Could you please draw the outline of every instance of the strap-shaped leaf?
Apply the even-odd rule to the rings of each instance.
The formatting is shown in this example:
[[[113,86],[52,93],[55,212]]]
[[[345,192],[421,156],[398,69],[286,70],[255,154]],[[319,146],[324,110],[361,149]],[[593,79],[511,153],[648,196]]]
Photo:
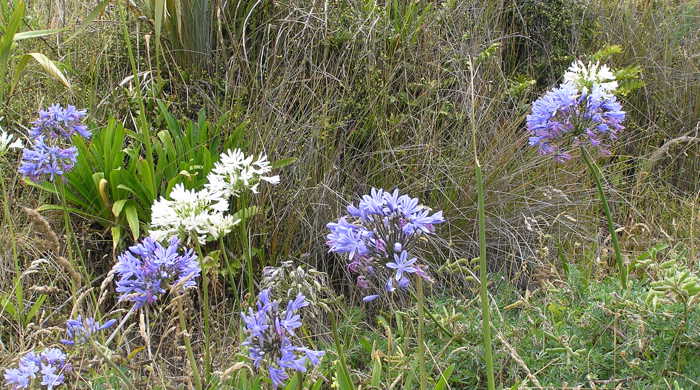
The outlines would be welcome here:
[[[42,37],[52,35],[57,33],[63,31],[63,29],[47,29],[43,30],[35,30],[22,32],[14,34],[13,39],[15,41],[34,38]]]
[[[139,224],[138,213],[135,205],[131,201],[124,209],[128,225],[129,225],[134,240],[138,240],[140,233],[140,228]]]
[[[115,201],[112,207],[112,212],[115,217],[119,217],[120,216],[122,211],[128,200],[129,199],[122,199]]]

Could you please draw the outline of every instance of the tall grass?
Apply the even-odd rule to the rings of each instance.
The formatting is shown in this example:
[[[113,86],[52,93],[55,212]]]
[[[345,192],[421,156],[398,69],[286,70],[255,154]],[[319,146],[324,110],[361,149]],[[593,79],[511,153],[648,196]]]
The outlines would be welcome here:
[[[357,2],[279,1],[267,6],[251,1],[218,2],[138,1],[139,10],[108,6],[100,20],[64,46],[61,39],[21,43],[23,49],[55,50],[62,69],[78,88],[66,92],[38,74],[25,78],[12,100],[4,103],[3,113],[13,125],[25,124],[37,108],[62,99],[87,107],[96,122],[109,115],[121,116],[129,129],[162,102],[181,115],[193,116],[204,106],[211,115],[230,114],[232,122],[249,121],[249,151],[266,151],[272,160],[295,155],[299,160],[282,172],[282,184],[262,194],[260,202],[271,205],[255,218],[255,233],[241,238],[247,247],[246,268],[249,276],[283,259],[297,258],[329,273],[336,289],[348,292],[345,276],[323,246],[324,226],[350,198],[372,186],[390,188],[397,186],[445,212],[449,223],[435,247],[434,268],[479,256],[479,274],[490,275],[492,290],[511,282],[529,292],[542,274],[551,279],[564,278],[560,258],[578,266],[607,251],[602,214],[595,206],[595,183],[579,175],[581,161],[556,171],[527,147],[523,123],[530,101],[543,86],[526,82],[541,76],[533,66],[511,67],[510,57],[523,41],[540,45],[527,31],[513,30],[504,15],[519,15],[517,0],[489,7],[478,1]],[[630,111],[628,128],[613,159],[603,163],[612,186],[606,194],[623,230],[620,237],[621,251],[633,251],[664,234],[691,247],[698,246],[697,223],[697,180],[699,146],[682,145],[660,163],[637,189],[635,171],[666,140],[695,131],[700,100],[699,65],[696,6],[622,0],[588,2],[585,14],[597,23],[596,40],[565,38],[572,53],[591,53],[610,43],[624,46],[614,65],[642,64],[645,87],[624,100]],[[182,374],[187,364],[196,373],[204,327],[198,322],[172,324],[162,311],[152,316],[151,333],[164,335],[154,355],[173,363],[141,370],[135,387]],[[214,371],[238,352],[238,305],[212,280],[210,333]],[[72,222],[86,256],[85,278],[104,275],[111,264],[109,237],[73,215]],[[440,281],[426,291],[426,311],[430,311],[430,295],[450,294],[472,299],[474,270],[464,267],[436,275]],[[39,247],[25,217],[13,213],[14,234],[0,237],[16,244],[22,266],[46,254]],[[47,200],[11,176],[2,177],[11,203],[35,207]],[[524,217],[545,221],[547,233],[563,244],[543,255]],[[20,280],[26,284],[65,287],[71,280],[53,264],[45,277],[36,272]],[[37,330],[15,329],[18,335],[3,339],[7,351],[15,352],[45,339]],[[45,312],[65,313],[66,293],[60,291],[44,299]],[[81,19],[92,8],[81,2],[67,1],[64,14],[69,21]],[[166,341],[176,324],[186,338],[186,356]],[[49,16],[36,3],[27,22],[34,29],[44,26]],[[106,310],[113,302],[86,296],[75,305]],[[493,51],[472,75],[467,63],[491,47]],[[15,291],[13,278],[0,278],[1,291]],[[485,191],[480,194],[474,172],[482,170]],[[494,344],[493,361],[503,361],[506,352]],[[533,50],[522,59],[531,64],[543,59]],[[133,351],[143,343],[138,337],[123,341]],[[161,25],[157,46],[144,35],[156,33],[156,24]],[[159,79],[143,78],[143,73],[160,68]],[[58,316],[48,317],[39,324],[59,324]],[[26,293],[28,302],[37,302],[40,293]],[[246,279],[246,288],[253,297],[254,280]],[[86,284],[77,289],[80,295],[91,287]],[[425,357],[435,352],[427,343]],[[152,123],[142,128],[157,128],[163,124]],[[176,11],[189,4],[188,13]],[[136,74],[130,83],[119,83]]]

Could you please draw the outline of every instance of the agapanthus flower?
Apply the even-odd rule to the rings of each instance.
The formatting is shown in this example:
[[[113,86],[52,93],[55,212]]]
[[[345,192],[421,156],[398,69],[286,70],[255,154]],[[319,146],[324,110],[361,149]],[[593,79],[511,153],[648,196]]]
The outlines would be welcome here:
[[[215,164],[213,169],[207,176],[208,182],[205,186],[208,192],[227,202],[229,198],[238,196],[244,190],[249,190],[257,194],[259,184],[264,181],[273,184],[278,184],[280,180],[278,176],[268,176],[272,169],[272,167],[264,154],[256,160],[251,156],[246,157],[240,149],[236,149],[227,151],[220,156],[220,161]]]
[[[584,93],[589,93],[593,85],[598,85],[603,92],[612,93],[617,89],[618,85],[616,78],[610,68],[606,65],[598,62],[594,63],[590,62],[586,65],[581,60],[575,60],[568,69],[563,78],[565,83],[571,83]]]
[[[179,285],[184,289],[196,286],[196,279],[200,274],[200,266],[192,249],[185,250],[183,254],[179,253],[180,242],[177,237],[171,238],[167,246],[162,245],[151,237],[147,237],[138,244],[131,247],[120,255],[114,267],[116,273],[119,278],[116,291],[120,293],[120,301],[132,301],[137,309],[154,302],[173,285]]]
[[[0,128],[0,157],[4,156],[10,149],[17,148],[21,149],[24,146],[21,140],[8,133]]]
[[[274,388],[282,387],[289,376],[287,369],[303,372],[307,371],[307,362],[317,366],[325,352],[312,350],[302,346],[295,345],[296,339],[295,330],[302,326],[301,317],[297,311],[309,305],[302,293],[287,303],[285,310],[281,310],[279,302],[270,298],[270,289],[265,289],[259,293],[255,311],[249,307],[248,313],[242,312],[241,316],[246,327],[247,338],[243,344],[248,347],[248,352],[255,368],[261,370],[266,367]]]
[[[204,189],[199,191],[185,189],[184,185],[180,183],[173,188],[168,199],[162,197],[153,204],[152,209],[150,236],[159,241],[164,241],[174,237],[181,237],[189,239],[194,239],[200,244],[204,244],[208,241],[215,240],[230,232],[239,221],[226,213],[228,202]]]
[[[73,147],[62,148],[58,146],[46,144],[44,138],[40,136],[34,140],[30,149],[24,149],[21,162],[19,169],[20,174],[29,179],[36,182],[40,182],[45,180],[54,181],[57,177],[62,176],[74,167],[77,157],[77,149]]]
[[[113,326],[117,321],[113,319],[107,321],[103,324],[101,324],[90,317],[83,319],[80,315],[75,319],[71,319],[66,322],[66,339],[59,340],[61,343],[67,345],[74,345],[86,343],[95,333]]]
[[[62,176],[72,169],[76,161],[78,152],[71,142],[71,136],[76,133],[87,139],[92,135],[81,121],[86,115],[85,110],[78,110],[73,106],[69,106],[64,109],[58,105],[52,105],[46,110],[41,110],[38,118],[28,134],[32,140],[31,147],[24,149],[22,160],[19,171],[23,176],[33,181],[39,182],[45,180],[54,181],[57,177]]]
[[[29,134],[31,138],[36,138],[42,136],[52,138],[57,138],[62,137],[69,140],[71,136],[76,133],[85,138],[90,138],[91,134],[87,127],[82,122],[86,115],[86,110],[78,110],[75,106],[69,105],[65,108],[55,103],[46,110],[40,110],[38,119],[33,122],[33,126],[30,130]]]
[[[44,386],[49,390],[53,389],[64,383],[65,379],[64,373],[69,371],[73,368],[67,361],[67,357],[60,349],[54,348],[48,348],[39,354],[32,352],[25,354],[20,360],[17,368],[6,369],[4,375],[5,382],[12,390],[30,388],[36,378],[41,375],[40,385]]]
[[[609,70],[603,66],[600,71],[593,67],[584,71],[580,77],[589,77],[595,81],[586,85],[569,80],[548,92],[533,103],[531,114],[527,116],[527,127],[530,132],[529,144],[538,148],[539,153],[543,155],[552,155],[556,161],[566,161],[572,157],[566,152],[566,148],[583,144],[597,149],[602,153],[607,154],[610,143],[617,138],[617,133],[624,128],[622,124],[625,118],[625,113],[610,89],[614,87],[611,83],[599,83],[599,77],[608,77]],[[575,76],[566,76],[570,79]]]
[[[343,216],[335,223],[329,223],[326,227],[330,230],[326,242],[332,252],[346,255],[349,262],[346,267],[349,272],[356,275],[356,284],[359,288],[370,290],[374,287],[383,286],[384,291],[393,293],[397,288],[404,289],[410,286],[409,275],[414,274],[428,281],[431,280],[416,258],[408,253],[415,247],[420,236],[434,234],[435,225],[445,222],[441,211],[434,212],[428,207],[420,204],[419,200],[399,193],[398,188],[392,192],[372,188],[369,194],[363,196],[357,206],[350,204],[347,208],[348,215]],[[375,292],[364,297],[362,301],[369,302],[381,296]],[[386,274],[390,269],[393,275]]]

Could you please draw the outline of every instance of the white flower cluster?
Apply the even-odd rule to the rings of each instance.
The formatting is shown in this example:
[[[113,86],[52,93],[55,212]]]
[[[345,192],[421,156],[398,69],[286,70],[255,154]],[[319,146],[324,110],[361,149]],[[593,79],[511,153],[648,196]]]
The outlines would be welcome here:
[[[22,148],[23,146],[21,139],[15,139],[15,137],[9,134],[0,128],[0,157],[4,156],[8,151],[9,149],[14,148]]]
[[[162,197],[153,204],[151,221],[150,236],[157,241],[166,241],[175,236],[195,239],[200,244],[219,239],[229,233],[240,220],[229,214],[229,202],[230,198],[239,196],[242,191],[249,190],[256,193],[261,180],[274,184],[279,183],[279,176],[264,176],[273,170],[265,155],[253,162],[253,157],[247,157],[238,149],[222,154],[220,160],[207,177],[208,181],[202,190],[186,190],[182,184],[176,185],[171,192],[169,200]]]
[[[208,182],[205,187],[209,192],[223,198],[237,197],[242,190],[249,190],[257,194],[257,189],[261,181],[265,181],[274,184],[278,184],[280,180],[278,176],[265,176],[273,170],[265,155],[260,156],[255,162],[252,156],[246,157],[239,148],[234,150],[229,150],[225,153],[221,155],[220,162],[216,163],[213,169],[208,176]]]
[[[612,93],[617,89],[618,85],[615,76],[609,67],[604,64],[602,65],[598,62],[594,63],[590,62],[586,65],[581,60],[576,60],[572,64],[564,75],[564,82],[572,83],[579,88],[584,93],[588,93],[588,89],[591,85],[596,84],[600,86],[601,93]]]

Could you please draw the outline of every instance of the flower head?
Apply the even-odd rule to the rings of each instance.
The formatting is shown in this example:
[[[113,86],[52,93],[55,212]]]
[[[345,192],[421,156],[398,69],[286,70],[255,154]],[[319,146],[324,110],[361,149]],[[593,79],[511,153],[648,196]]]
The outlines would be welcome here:
[[[187,250],[182,254],[178,253],[180,242],[176,237],[172,238],[167,246],[162,245],[151,237],[147,237],[140,243],[131,247],[120,255],[114,269],[119,278],[116,291],[122,293],[119,299],[134,302],[136,308],[155,302],[161,294],[165,293],[167,288],[173,285],[179,285],[184,289],[197,286],[195,280],[199,275],[201,270],[195,254],[192,249]]]
[[[18,171],[25,177],[36,182],[40,182],[46,179],[53,181],[58,177],[63,175],[72,169],[75,164],[77,157],[77,149],[73,147],[62,148],[58,146],[46,144],[41,136],[35,139],[30,149],[24,149],[20,166]]]
[[[246,157],[240,149],[234,150],[229,150],[220,156],[220,161],[216,163],[214,167],[207,177],[208,181],[205,187],[210,193],[218,197],[227,201],[232,197],[237,197],[244,190],[249,190],[257,194],[257,189],[260,183],[264,181],[273,184],[278,184],[280,180],[278,176],[268,176],[272,169],[272,167],[264,154],[255,161],[252,156]]]
[[[170,200],[162,197],[152,205],[152,211],[150,236],[159,241],[165,241],[175,237],[183,237],[187,239],[194,239],[201,244],[215,240],[229,233],[240,220],[236,219],[232,216],[224,213],[228,208],[228,202],[206,190],[197,191],[185,189],[182,183],[175,185],[170,194]],[[225,208],[221,206],[225,203]]]
[[[29,134],[31,138],[45,137],[70,139],[71,136],[76,133],[85,138],[91,138],[91,133],[82,122],[86,115],[86,110],[78,110],[75,106],[69,105],[64,108],[56,104],[51,106],[46,110],[40,110],[38,119],[33,122],[33,126],[30,130]]]
[[[10,149],[17,148],[22,149],[23,145],[21,140],[6,132],[0,128],[0,157],[4,156]]]
[[[362,196],[357,206],[352,204],[347,206],[348,215],[342,217],[335,223],[326,224],[330,232],[327,236],[327,244],[332,252],[347,255],[349,262],[346,267],[352,273],[357,274],[357,286],[363,289],[369,289],[372,280],[377,287],[383,285],[385,291],[392,292],[398,288],[407,288],[411,283],[406,276],[421,271],[420,276],[430,280],[417,263],[417,258],[409,256],[409,250],[415,247],[420,236],[434,234],[435,226],[445,221],[441,211],[434,212],[428,207],[421,204],[418,199],[400,193],[398,188],[391,192],[380,189],[372,188],[369,194]],[[371,294],[364,297],[363,301],[368,302],[377,299],[379,294]],[[394,270],[394,275],[388,276],[385,268]],[[376,263],[384,263],[385,267],[376,267]],[[387,276],[387,281],[378,280]]]
[[[618,85],[615,76],[608,66],[604,64],[602,65],[598,62],[585,64],[579,60],[575,60],[568,69],[563,78],[565,83],[571,83],[578,87],[584,93],[588,93],[593,85],[598,85],[605,93],[612,93],[617,89]]]
[[[46,110],[39,111],[39,118],[34,122],[29,134],[32,141],[31,147],[24,149],[19,172],[25,177],[36,182],[40,182],[46,179],[53,182],[58,176],[62,176],[73,168],[77,159],[78,151],[71,143],[71,136],[76,133],[85,138],[90,138],[91,135],[87,128],[81,121],[86,115],[85,110],[78,110],[73,106],[68,105],[65,109],[58,105],[52,105]]]
[[[66,339],[59,341],[63,344],[68,345],[74,345],[86,343],[92,335],[100,331],[108,328],[112,326],[117,322],[113,319],[101,324],[91,317],[83,319],[80,315],[76,319],[68,320],[66,323]]]
[[[65,380],[64,373],[72,369],[70,363],[67,362],[67,357],[60,349],[54,348],[48,348],[39,354],[32,352],[25,354],[20,360],[17,368],[10,368],[5,370],[4,377],[6,384],[13,390],[29,388],[38,374],[41,374],[41,384],[50,390],[63,384]]]
[[[570,146],[585,144],[597,149],[602,153],[608,153],[609,144],[617,138],[617,133],[624,128],[621,123],[625,120],[625,113],[616,98],[612,93],[617,86],[613,75],[607,67],[598,64],[586,66],[579,62],[574,64],[566,74],[564,83],[548,92],[533,103],[531,113],[527,117],[527,127],[530,132],[529,144],[538,148],[539,153],[543,155],[552,155],[556,161],[566,161],[572,157],[564,150]]]
[[[294,345],[295,330],[302,326],[301,317],[298,313],[300,309],[309,305],[305,298],[302,294],[298,294],[296,298],[288,302],[285,310],[281,310],[279,302],[270,300],[270,290],[266,289],[260,292],[256,306],[257,310],[249,308],[247,313],[242,312],[241,316],[246,327],[247,338],[243,344],[248,346],[249,355],[257,369],[266,364],[274,389],[282,386],[288,377],[287,369],[305,372],[307,362],[317,366],[325,352],[312,350],[304,347]]]

